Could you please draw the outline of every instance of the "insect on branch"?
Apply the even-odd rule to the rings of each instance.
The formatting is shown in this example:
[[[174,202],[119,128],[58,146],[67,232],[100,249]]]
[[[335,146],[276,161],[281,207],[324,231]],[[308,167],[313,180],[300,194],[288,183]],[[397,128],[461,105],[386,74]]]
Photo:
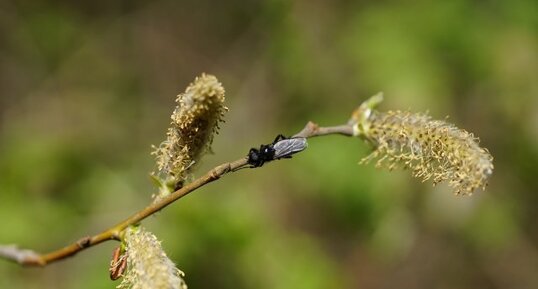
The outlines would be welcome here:
[[[215,167],[197,179],[157,201],[153,203],[117,224],[95,235],[84,237],[75,242],[60,249],[44,254],[40,254],[32,250],[22,249],[15,245],[0,245],[0,257],[25,266],[45,266],[51,263],[73,256],[81,251],[106,241],[113,240],[119,240],[122,232],[128,227],[139,223],[146,218],[161,210],[179,199],[201,187],[219,179],[227,173],[234,172],[241,168],[250,167],[258,167],[262,165],[255,165],[252,160],[249,162],[251,156],[252,150],[247,156],[234,161],[228,162]],[[275,150],[266,154],[261,156],[265,158],[262,163],[283,158],[289,158],[293,154],[300,152],[306,148],[306,138],[336,134],[347,136],[353,136],[353,127],[349,124],[327,127],[321,127],[312,122],[308,122],[302,130],[290,138],[286,138],[278,137],[272,144],[266,145],[260,147]]]

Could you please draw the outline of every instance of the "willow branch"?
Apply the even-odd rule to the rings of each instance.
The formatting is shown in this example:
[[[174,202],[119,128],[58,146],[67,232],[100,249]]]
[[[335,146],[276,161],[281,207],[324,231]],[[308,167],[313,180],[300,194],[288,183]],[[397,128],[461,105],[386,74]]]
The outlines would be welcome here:
[[[15,245],[0,245],[0,257],[27,266],[44,266],[49,264],[72,256],[85,249],[109,240],[120,240],[120,235],[123,230],[132,225],[137,224],[149,216],[159,211],[193,191],[220,178],[226,174],[248,166],[247,158],[245,157],[240,159],[222,164],[212,169],[202,176],[167,196],[148,206],[119,223],[95,235],[81,238],[72,244],[57,250],[44,254],[40,254],[32,250],[20,249]],[[308,122],[304,128],[298,133],[293,136],[309,138],[317,136],[336,134],[347,136],[353,136],[352,125],[344,125],[328,127],[320,127],[316,124],[312,122]]]

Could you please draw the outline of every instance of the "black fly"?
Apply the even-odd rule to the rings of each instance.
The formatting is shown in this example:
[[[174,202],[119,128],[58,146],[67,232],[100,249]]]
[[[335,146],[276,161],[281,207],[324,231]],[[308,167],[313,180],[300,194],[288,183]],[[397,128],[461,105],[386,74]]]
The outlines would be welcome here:
[[[273,143],[265,145],[261,145],[259,149],[251,148],[248,155],[248,163],[253,167],[260,167],[266,162],[283,158],[291,158],[292,155],[298,152],[302,151],[307,148],[307,143],[306,138],[299,137],[287,138],[280,134],[276,138]]]

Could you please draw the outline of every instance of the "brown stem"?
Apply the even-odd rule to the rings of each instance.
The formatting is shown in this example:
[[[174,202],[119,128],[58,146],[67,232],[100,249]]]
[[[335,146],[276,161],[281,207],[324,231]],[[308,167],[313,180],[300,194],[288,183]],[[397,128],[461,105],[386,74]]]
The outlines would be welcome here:
[[[302,137],[309,138],[319,136],[334,134],[338,134],[346,136],[353,136],[353,129],[352,125],[343,125],[327,127],[319,127],[316,123],[309,121],[301,131],[292,137]]]
[[[159,211],[182,197],[199,188],[218,179],[229,172],[234,172],[248,165],[247,158],[242,158],[235,161],[222,164],[212,169],[202,176],[167,196],[139,211],[123,221],[93,236],[87,236],[80,239],[74,243],[62,248],[46,254],[40,254],[30,250],[20,249],[15,245],[0,245],[0,257],[27,266],[44,266],[53,262],[70,257],[83,250],[108,240],[120,240],[120,233],[129,226],[137,224],[147,217]],[[337,134],[348,136],[353,136],[352,125],[344,125],[328,127],[320,127],[316,124],[312,122],[308,122],[304,128],[293,137],[303,137],[307,138],[324,135]]]

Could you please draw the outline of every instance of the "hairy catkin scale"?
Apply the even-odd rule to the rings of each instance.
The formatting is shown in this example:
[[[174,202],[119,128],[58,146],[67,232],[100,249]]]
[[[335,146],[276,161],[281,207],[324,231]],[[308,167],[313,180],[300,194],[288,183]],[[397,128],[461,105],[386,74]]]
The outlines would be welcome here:
[[[133,228],[126,229],[125,237],[127,260],[127,269],[122,281],[117,287],[120,289],[144,289],[148,288],[161,289],[187,289],[187,286],[183,279],[184,273],[178,269],[174,264],[167,256],[163,250],[160,243],[154,235],[143,228]]]
[[[377,160],[376,166],[387,168],[391,170],[399,168],[410,169],[415,177],[420,178],[424,181],[432,179],[434,184],[445,181],[454,189],[455,194],[471,194],[478,188],[485,188],[488,180],[493,171],[492,157],[488,151],[478,145],[478,139],[470,133],[444,121],[436,120],[425,114],[398,111],[380,112],[373,110],[371,106],[361,106],[363,110],[357,109],[354,113],[351,120],[355,125],[356,134],[364,138],[374,146],[374,151],[360,162],[367,163],[372,160]]]
[[[180,94],[176,99],[177,105],[171,117],[171,126],[167,132],[167,139],[154,149],[152,153],[156,158],[158,172],[153,173],[165,178],[165,181],[173,187],[182,182],[187,178],[193,166],[205,152],[209,151],[214,135],[218,131],[219,123],[223,121],[223,117],[227,109],[224,105],[225,91],[222,85],[215,76],[202,74],[189,85],[184,93]]]

